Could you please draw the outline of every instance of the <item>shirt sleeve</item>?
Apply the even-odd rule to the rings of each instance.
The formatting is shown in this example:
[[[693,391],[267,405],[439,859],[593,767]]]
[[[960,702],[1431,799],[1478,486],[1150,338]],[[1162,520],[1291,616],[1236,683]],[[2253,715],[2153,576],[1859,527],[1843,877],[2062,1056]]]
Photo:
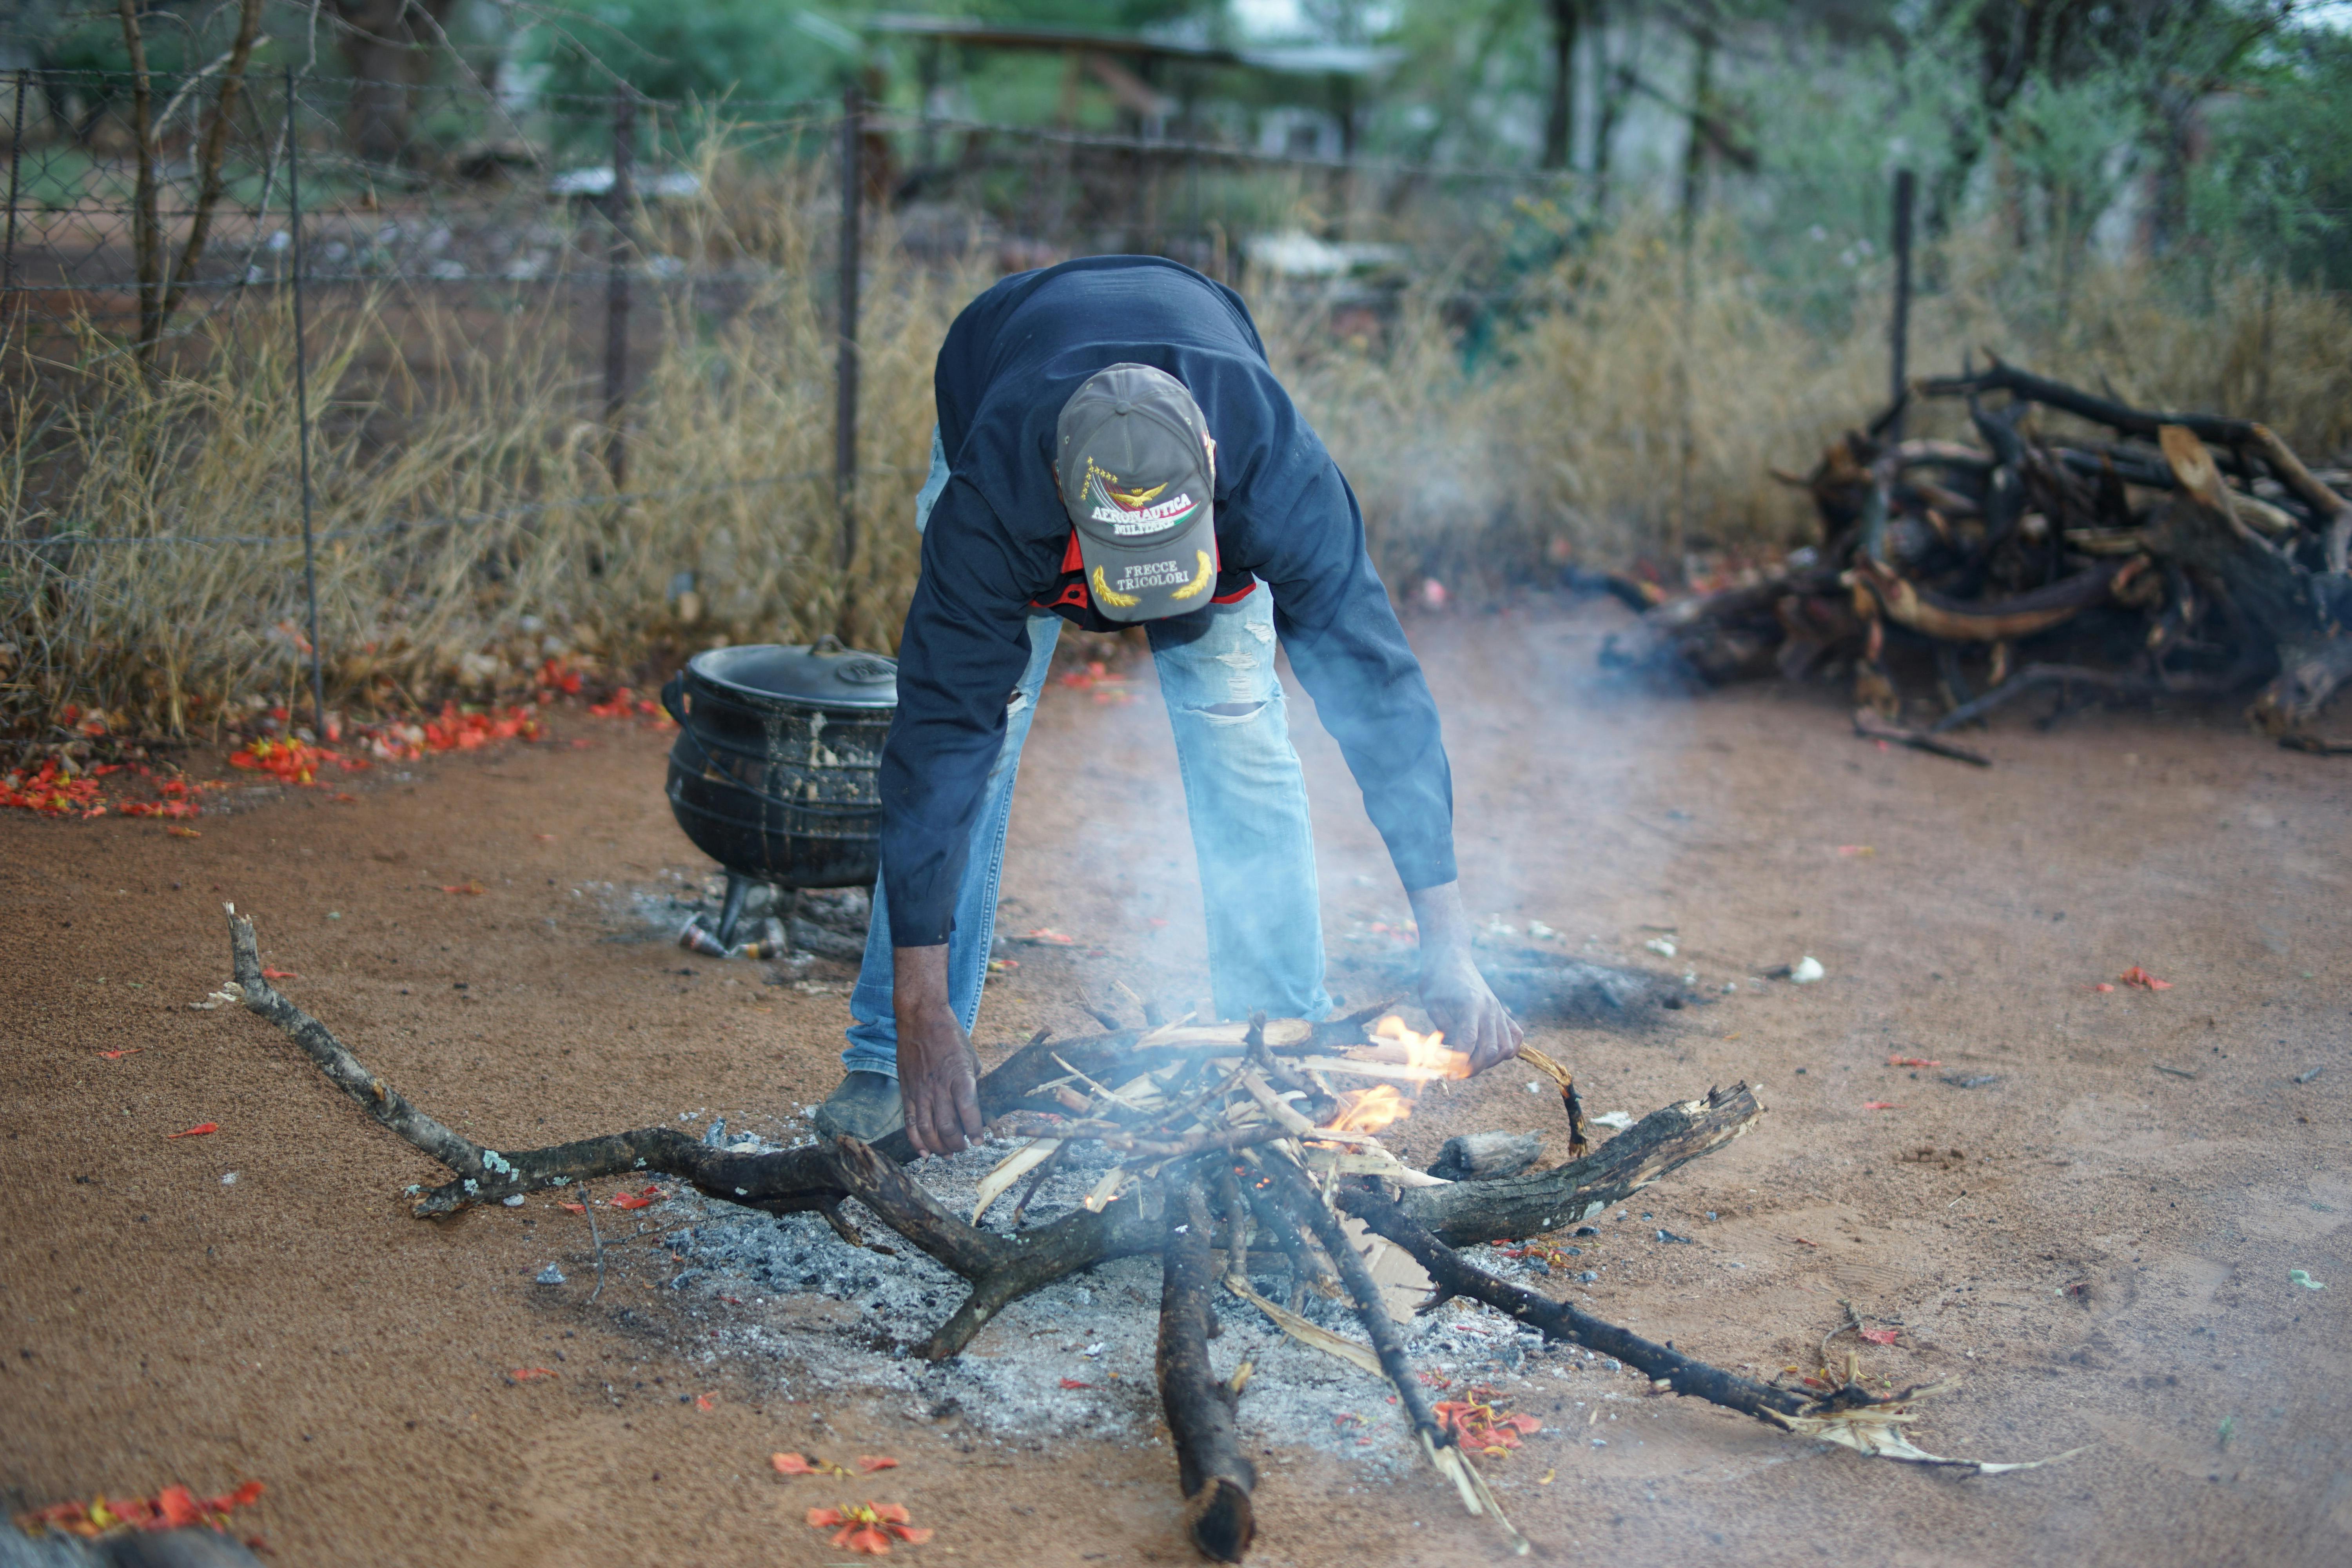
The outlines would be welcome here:
[[[930,513],[923,539],[920,573],[903,630],[898,658],[898,705],[880,763],[882,875],[893,946],[936,946],[948,942],[971,832],[1005,730],[1007,706],[1029,659],[1024,565],[980,494],[966,481],[951,479]]]
[[[1249,564],[1272,588],[1276,631],[1300,679],[1359,784],[1366,808],[1408,892],[1456,879],[1450,769],[1434,699],[1368,553],[1361,511],[1349,486],[1313,433],[1292,412],[1274,421],[1276,438],[1288,447],[1259,454],[1237,480],[1235,500],[1253,546]]]

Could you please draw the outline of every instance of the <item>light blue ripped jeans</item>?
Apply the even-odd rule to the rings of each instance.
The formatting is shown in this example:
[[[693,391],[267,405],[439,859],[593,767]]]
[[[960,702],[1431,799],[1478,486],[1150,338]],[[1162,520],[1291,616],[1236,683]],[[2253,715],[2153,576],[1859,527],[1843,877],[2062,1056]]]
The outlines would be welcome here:
[[[1147,626],[1154,662],[1171,723],[1204,894],[1213,997],[1221,1016],[1234,1019],[1261,1009],[1274,1016],[1324,1017],[1332,1006],[1323,986],[1324,954],[1310,826],[1302,769],[1287,733],[1286,704],[1276,671],[1270,594],[1262,584],[1244,600]],[[950,1005],[967,1033],[976,1022],[991,947],[1007,828],[1019,762],[1063,622],[1057,616],[1030,617],[1031,658],[1009,704],[1003,746],[986,783],[958,894],[948,960]],[[859,979],[852,995],[845,1068],[897,1076],[892,949],[882,879],[877,878]],[[919,531],[949,477],[935,433],[930,473],[916,502]]]

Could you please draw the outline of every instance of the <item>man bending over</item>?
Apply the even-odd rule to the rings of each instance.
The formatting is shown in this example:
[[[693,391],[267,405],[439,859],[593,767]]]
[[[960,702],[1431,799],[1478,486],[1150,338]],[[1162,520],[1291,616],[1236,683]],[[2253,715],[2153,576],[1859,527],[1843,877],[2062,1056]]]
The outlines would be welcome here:
[[[1348,483],[1276,377],[1239,295],[1181,265],[1151,257],[1098,257],[1006,278],[966,307],[949,331],[934,372],[938,421],[930,473],[917,503],[922,564],[900,644],[898,709],[881,763],[881,867],[844,1061],[848,1074],[814,1118],[821,1131],[875,1140],[904,1124],[920,1152],[956,1152],[982,1132],[970,1037],[983,987],[1017,763],[1063,620],[1099,632],[1145,624],[1171,723],[1205,899],[1213,994],[1220,1016],[1326,1016],[1329,1010],[1307,803],[1275,666],[1277,639],[1351,769],[1419,922],[1423,1005],[1477,1071],[1514,1054],[1523,1033],[1475,970],[1454,856],[1450,773],[1433,697],[1367,552],[1361,514]]]

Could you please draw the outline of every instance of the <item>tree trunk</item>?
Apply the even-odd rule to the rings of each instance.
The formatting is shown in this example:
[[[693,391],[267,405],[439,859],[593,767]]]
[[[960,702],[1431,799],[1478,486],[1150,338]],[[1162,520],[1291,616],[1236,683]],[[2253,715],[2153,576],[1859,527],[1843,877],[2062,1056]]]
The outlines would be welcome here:
[[[370,164],[391,166],[409,161],[414,89],[429,79],[433,47],[446,37],[441,28],[455,0],[333,0],[333,11],[342,26],[341,47],[355,80],[352,93],[350,135],[360,158]]]
[[[152,85],[139,16],[139,0],[118,0],[119,14],[131,76],[135,183],[133,222],[133,245],[139,303],[138,340],[142,359],[160,330],[161,282],[163,241],[159,214],[155,152],[152,139]]]
[[[1570,166],[1573,150],[1575,112],[1575,56],[1582,18],[1583,0],[1550,0],[1553,66],[1549,87],[1543,167],[1563,171]]]
[[[200,142],[196,160],[199,186],[187,236],[157,311],[155,328],[157,334],[182,300],[205,252],[211,223],[225,189],[223,168],[232,114],[243,85],[258,33],[262,0],[241,0],[238,27],[226,66],[212,114]],[[152,349],[152,340],[142,339],[142,350]]]

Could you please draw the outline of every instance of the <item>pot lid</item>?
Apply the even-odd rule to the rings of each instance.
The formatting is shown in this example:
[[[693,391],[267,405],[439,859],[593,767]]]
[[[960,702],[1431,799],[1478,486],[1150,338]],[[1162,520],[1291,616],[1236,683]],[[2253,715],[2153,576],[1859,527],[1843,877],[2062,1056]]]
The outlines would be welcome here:
[[[812,645],[751,645],[707,651],[688,660],[692,673],[709,683],[753,696],[838,707],[894,708],[897,700],[897,662],[888,657],[851,649],[829,634]]]

